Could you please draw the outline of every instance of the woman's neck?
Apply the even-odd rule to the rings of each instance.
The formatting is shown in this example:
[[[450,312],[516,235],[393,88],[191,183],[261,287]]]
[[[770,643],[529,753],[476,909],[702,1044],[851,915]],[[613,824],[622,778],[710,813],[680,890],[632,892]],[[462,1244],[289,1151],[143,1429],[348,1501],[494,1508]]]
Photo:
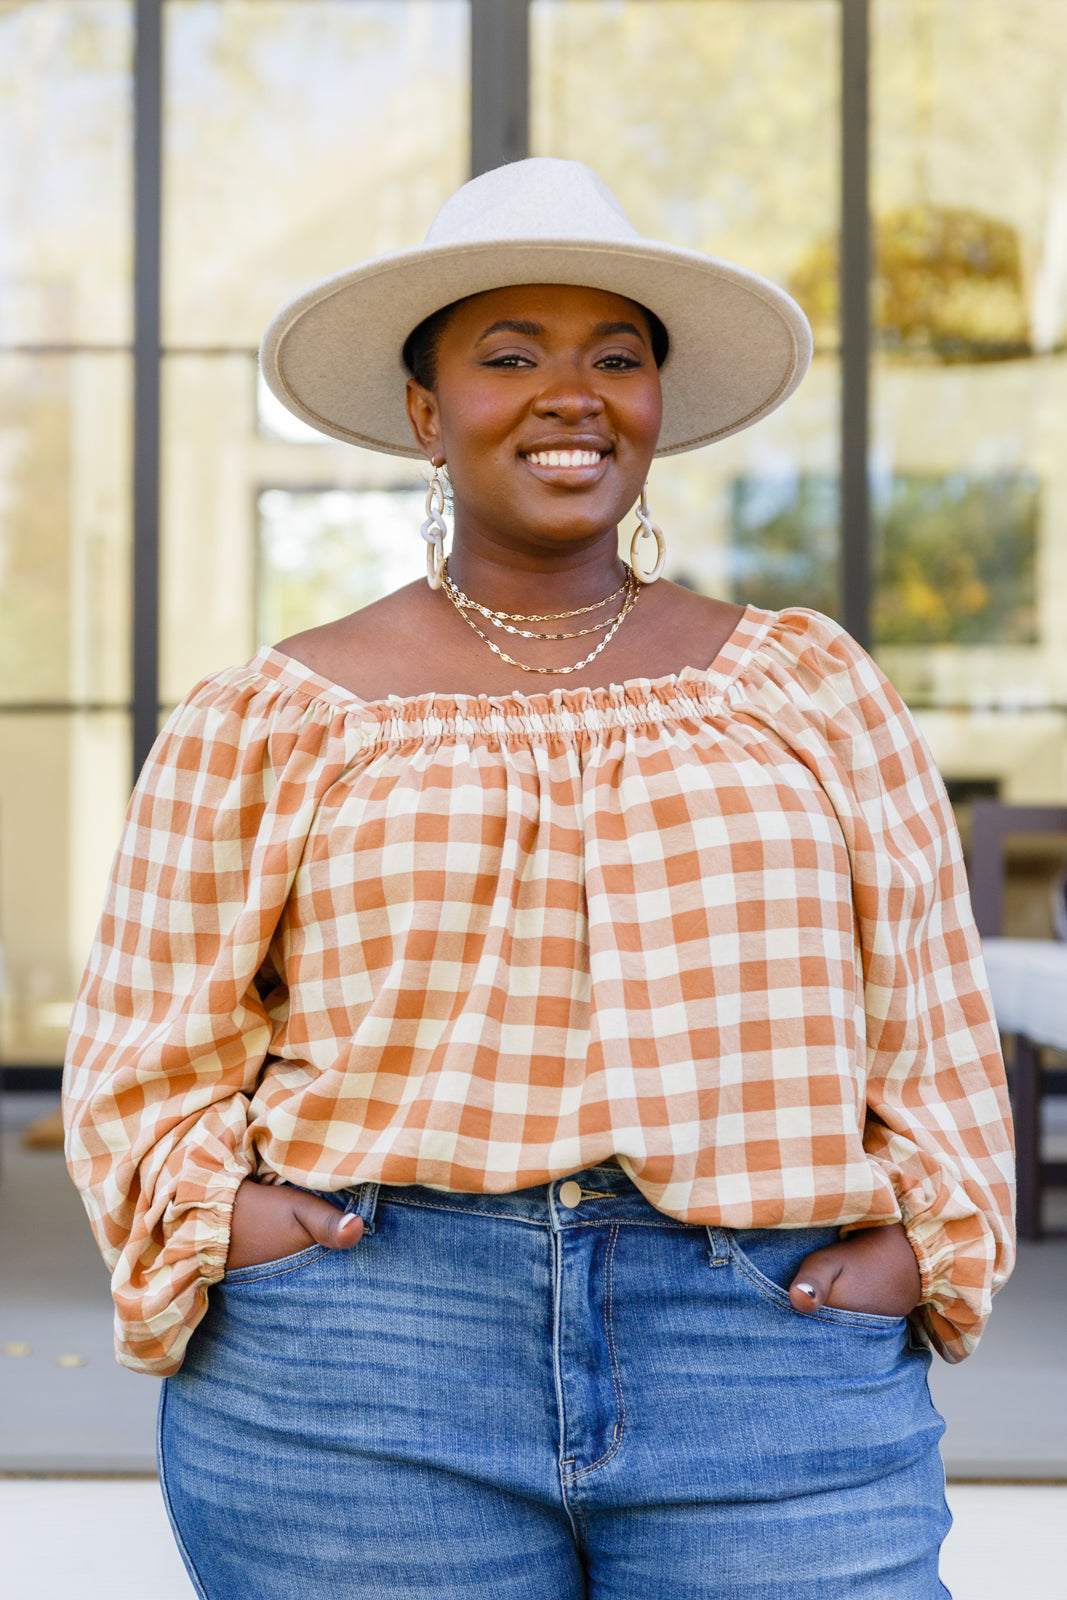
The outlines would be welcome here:
[[[448,561],[448,573],[454,585],[481,604],[498,611],[526,614],[566,610],[595,603],[614,594],[626,575],[617,550],[617,533],[613,530],[595,544],[576,551],[508,551],[478,539],[454,538]]]

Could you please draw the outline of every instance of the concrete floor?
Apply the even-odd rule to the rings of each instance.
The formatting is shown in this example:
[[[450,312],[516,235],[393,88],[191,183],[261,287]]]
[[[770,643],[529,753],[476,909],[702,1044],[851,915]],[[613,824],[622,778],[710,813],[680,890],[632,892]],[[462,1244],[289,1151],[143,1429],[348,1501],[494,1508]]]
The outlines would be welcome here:
[[[159,1382],[119,1367],[113,1356],[111,1303],[108,1276],[89,1229],[81,1201],[70,1182],[61,1152],[23,1150],[18,1141],[19,1127],[55,1103],[47,1097],[6,1096],[0,1165],[0,1471],[155,1472],[154,1431]],[[25,1355],[7,1355],[11,1346],[29,1347]],[[64,1358],[79,1358],[81,1365],[57,1365]]]
[[[111,1309],[107,1278],[60,1154],[22,1150],[16,1130],[52,1103],[27,1095],[7,1099],[0,1185],[0,1347],[29,1347],[26,1354],[0,1354],[0,1472],[153,1473],[157,1381],[117,1367],[112,1356]],[[948,1424],[943,1450],[949,1478],[1067,1482],[1067,1341],[1063,1333],[1067,1298],[1067,1237],[1022,1246],[1017,1273],[1002,1294],[978,1353],[957,1368],[935,1361],[930,1378],[935,1399]],[[1050,1204],[1049,1220],[1067,1231],[1067,1194],[1061,1192]]]
[[[6,1600],[161,1600],[196,1600],[172,1540],[157,1483],[149,1481],[0,1480],[0,1547],[3,1551],[3,1593]],[[952,1484],[947,1491],[955,1522],[942,1550],[941,1575],[954,1600],[1066,1600],[1062,1531],[1067,1522],[1067,1487],[984,1486]]]

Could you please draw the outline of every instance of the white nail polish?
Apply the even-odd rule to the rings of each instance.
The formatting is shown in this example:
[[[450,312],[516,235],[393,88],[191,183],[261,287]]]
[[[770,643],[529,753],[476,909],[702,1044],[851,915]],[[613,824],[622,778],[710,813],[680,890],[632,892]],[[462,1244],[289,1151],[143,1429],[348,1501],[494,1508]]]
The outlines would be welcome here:
[[[796,1283],[796,1287],[809,1296],[813,1300],[817,1298],[817,1291],[809,1284],[805,1282]]]

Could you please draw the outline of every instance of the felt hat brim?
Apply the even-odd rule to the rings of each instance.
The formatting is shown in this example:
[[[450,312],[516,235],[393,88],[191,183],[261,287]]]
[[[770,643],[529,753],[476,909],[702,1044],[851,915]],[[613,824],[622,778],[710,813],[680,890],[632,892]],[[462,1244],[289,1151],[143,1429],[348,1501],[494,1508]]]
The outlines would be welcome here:
[[[812,337],[806,317],[790,296],[764,277],[704,253],[636,238],[632,242],[517,238],[420,246],[380,257],[317,282],[281,310],[268,327],[261,348],[261,368],[270,390],[295,415],[327,435],[381,452],[419,458],[405,409],[406,370],[400,355],[405,339],[420,322],[443,306],[482,291],[524,283],[581,285],[622,295],[654,311],[667,329],[671,347],[662,368],[663,418],[657,456],[689,451],[752,425],[780,405],[801,382],[811,359]]]

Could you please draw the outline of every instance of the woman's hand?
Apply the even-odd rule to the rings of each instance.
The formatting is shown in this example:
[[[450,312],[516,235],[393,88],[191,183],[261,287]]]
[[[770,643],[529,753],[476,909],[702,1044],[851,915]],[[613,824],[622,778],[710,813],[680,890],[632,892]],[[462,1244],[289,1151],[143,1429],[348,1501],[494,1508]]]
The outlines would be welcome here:
[[[326,1200],[287,1185],[264,1185],[246,1178],[237,1189],[233,1208],[227,1270],[262,1264],[296,1253],[315,1243],[334,1249],[346,1249],[357,1243],[364,1232],[363,1220],[353,1213],[342,1213]]]
[[[863,1229],[846,1236],[834,1244],[809,1254],[802,1262],[788,1291],[793,1309],[807,1314],[824,1306],[891,1316],[907,1316],[920,1301],[921,1281],[917,1260],[901,1223]]]

